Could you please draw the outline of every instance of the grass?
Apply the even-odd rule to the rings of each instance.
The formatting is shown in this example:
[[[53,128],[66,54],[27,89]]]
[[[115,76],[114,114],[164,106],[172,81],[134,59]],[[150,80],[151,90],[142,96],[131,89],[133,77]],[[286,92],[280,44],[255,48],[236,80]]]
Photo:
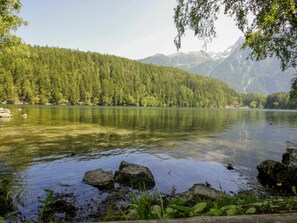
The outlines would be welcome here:
[[[1,223],[2,219],[1,217],[3,217],[13,210],[12,199],[12,193],[10,189],[11,188],[11,184],[9,180],[5,178],[4,179],[0,179],[0,223]]]
[[[138,195],[134,193],[132,195],[128,205],[123,208],[118,207],[120,210],[121,216],[117,216],[117,219],[126,220],[139,220],[162,219],[170,219],[183,218],[197,216],[225,216],[272,213],[293,212],[297,211],[297,200],[296,187],[291,187],[294,195],[289,197],[281,198],[272,197],[267,199],[263,199],[259,198],[252,193],[243,193],[233,196],[223,196],[215,200],[208,199],[206,200],[200,200],[195,202],[191,205],[187,205],[183,198],[174,196],[165,197],[159,192],[154,192],[150,193],[147,191],[143,191]],[[112,211],[107,213],[106,220],[110,219],[114,220],[116,219],[112,218],[113,213]]]
[[[238,215],[261,214],[297,212],[297,194],[296,187],[292,186],[292,195],[287,197],[272,197],[264,199],[258,197],[252,193],[242,193],[232,196],[222,196],[215,200],[199,198],[190,202],[185,200],[184,198],[174,194],[168,195],[164,195],[159,192],[143,190],[136,192],[134,192],[126,199],[127,205],[123,207],[113,205],[107,210],[106,215],[102,220],[106,221],[115,220],[141,220],[164,219],[170,219],[185,218],[197,216],[229,216]],[[36,222],[43,222],[46,214],[52,206],[55,200],[54,193],[52,190],[47,189],[45,190],[47,197],[43,200],[38,200],[42,205]],[[0,180],[0,188],[5,199],[10,199],[9,181],[5,180]],[[0,223],[4,222],[4,218],[0,216]],[[77,211],[73,209],[74,213]]]

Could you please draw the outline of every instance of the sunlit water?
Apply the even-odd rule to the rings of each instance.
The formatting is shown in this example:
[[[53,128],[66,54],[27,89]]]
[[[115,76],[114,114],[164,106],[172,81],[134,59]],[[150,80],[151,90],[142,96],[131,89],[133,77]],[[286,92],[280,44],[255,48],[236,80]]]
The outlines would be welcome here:
[[[73,193],[81,206],[100,202],[106,194],[91,186],[82,183],[83,174],[87,171],[99,168],[106,170],[117,170],[122,160],[148,166],[152,171],[156,181],[156,189],[165,193],[170,193],[174,187],[177,192],[187,191],[194,183],[209,183],[215,188],[229,193],[252,189],[261,191],[261,187],[256,178],[257,174],[256,165],[266,159],[280,160],[287,147],[296,147],[297,141],[297,111],[256,110],[244,109],[202,109],[156,108],[102,107],[5,106],[13,111],[14,117],[10,120],[0,120],[1,131],[0,140],[0,176],[9,176],[13,181],[15,198],[20,204],[18,209],[28,218],[36,216],[38,208],[38,200],[45,197],[44,189],[51,189],[56,192]],[[225,169],[229,162],[235,167],[232,171]],[[25,113],[29,115],[26,120],[20,116]]]

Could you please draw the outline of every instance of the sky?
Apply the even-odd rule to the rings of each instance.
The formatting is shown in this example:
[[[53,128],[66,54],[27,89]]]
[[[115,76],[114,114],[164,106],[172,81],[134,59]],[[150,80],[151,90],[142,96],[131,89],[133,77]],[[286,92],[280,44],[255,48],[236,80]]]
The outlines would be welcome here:
[[[174,44],[174,39],[177,33],[174,23],[173,17],[176,4],[176,0],[21,0],[23,6],[21,10],[20,16],[28,22],[28,26],[20,27],[16,34],[22,38],[25,43],[33,45],[49,46],[75,49],[119,56],[134,59],[141,59],[159,53],[167,55],[178,52]],[[235,26],[235,22],[231,18],[220,15],[216,25],[218,37],[211,42],[207,47],[207,51],[221,52],[233,45],[242,34]],[[203,42],[196,37],[189,31],[182,40],[182,45],[181,52],[198,51],[202,50]]]

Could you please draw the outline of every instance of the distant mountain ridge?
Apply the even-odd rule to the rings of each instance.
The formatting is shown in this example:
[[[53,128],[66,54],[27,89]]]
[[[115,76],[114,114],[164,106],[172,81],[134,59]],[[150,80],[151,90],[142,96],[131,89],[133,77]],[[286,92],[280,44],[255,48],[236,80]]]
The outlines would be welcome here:
[[[238,92],[243,93],[258,93],[269,94],[277,92],[287,92],[290,90],[291,80],[296,72],[294,69],[289,69],[285,72],[281,72],[279,60],[275,58],[270,58],[260,61],[246,60],[250,52],[250,49],[240,50],[241,46],[244,40],[242,37],[235,44],[223,52],[219,53],[207,52],[199,51],[201,52],[177,53],[170,55],[156,54],[152,56],[138,60],[141,62],[159,65],[179,68],[193,73],[215,78],[225,81],[229,86]]]

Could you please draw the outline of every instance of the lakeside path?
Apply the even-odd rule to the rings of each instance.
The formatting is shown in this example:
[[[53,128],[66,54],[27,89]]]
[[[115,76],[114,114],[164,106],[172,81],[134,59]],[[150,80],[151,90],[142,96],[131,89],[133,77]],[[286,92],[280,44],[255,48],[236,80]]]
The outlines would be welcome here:
[[[157,220],[149,220],[151,221],[146,220],[132,221],[130,222],[137,223],[143,223],[147,222],[152,223],[236,223],[240,222],[247,223],[296,223],[297,221],[297,213],[285,213],[283,214],[273,214],[251,215],[244,215],[232,216],[210,217],[196,217],[183,219],[179,219]],[[113,222],[108,222],[111,223],[126,223],[129,221],[115,221]]]

